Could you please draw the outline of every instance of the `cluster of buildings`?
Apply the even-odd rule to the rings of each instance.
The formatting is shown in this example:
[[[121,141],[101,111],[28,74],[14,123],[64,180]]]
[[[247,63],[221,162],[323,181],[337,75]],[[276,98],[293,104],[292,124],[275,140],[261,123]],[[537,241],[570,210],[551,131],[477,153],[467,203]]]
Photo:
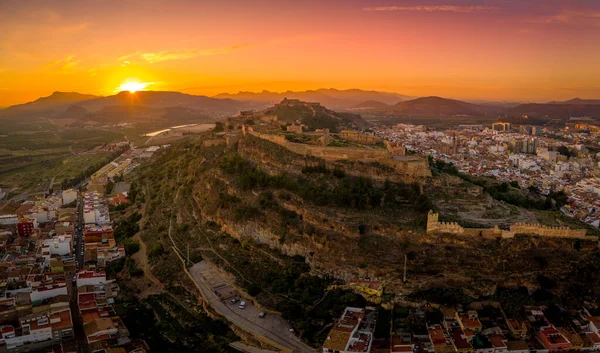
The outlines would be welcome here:
[[[511,315],[507,315],[499,302],[474,302],[464,309],[462,305],[455,306],[433,306],[428,304],[422,307],[394,310],[392,317],[384,318],[389,323],[380,323],[387,332],[377,331],[378,311],[373,307],[360,308],[347,307],[339,319],[330,330],[322,348],[324,353],[352,353],[356,352],[371,353],[545,353],[569,351],[600,351],[600,312],[592,312],[586,308],[574,309],[567,309],[557,306],[534,306],[522,307]]]
[[[423,126],[400,124],[387,128],[381,128],[376,131],[377,135],[393,142],[400,142],[409,150],[421,155],[430,156],[453,164],[459,171],[470,174],[487,176],[508,182],[516,182],[523,188],[534,186],[544,194],[556,191],[563,191],[569,196],[569,204],[562,209],[564,213],[578,218],[589,224],[597,227],[600,220],[600,208],[598,208],[598,195],[596,187],[600,173],[600,155],[589,151],[586,146],[600,147],[597,130],[588,129],[584,130],[576,126],[553,130],[536,126],[523,125],[516,127],[508,123],[494,123],[491,128],[480,125],[460,125],[456,129],[443,131],[432,131]]]
[[[405,317],[394,321],[397,327],[393,327],[388,352],[457,353],[543,353],[567,351],[598,351],[600,347],[600,335],[598,331],[600,317],[592,315],[587,309],[567,310],[557,306],[547,307],[525,307],[512,318],[506,315],[498,302],[479,302],[470,304],[468,309],[443,306],[439,308],[428,307],[411,309]]]
[[[21,203],[9,202],[0,205],[0,330],[0,352],[16,353],[36,351],[79,352],[81,344],[87,344],[92,352],[140,353],[149,349],[143,341],[131,340],[127,329],[113,308],[119,288],[115,282],[106,278],[105,268],[110,262],[125,257],[124,247],[116,242],[111,225],[107,200],[96,191],[89,191],[82,195],[76,190],[65,190],[61,193],[44,198],[27,200]],[[77,335],[73,325],[82,325],[82,336]],[[71,306],[69,302],[75,302],[77,306]]]
[[[569,216],[578,218],[595,227],[600,227],[600,178],[584,178],[568,188],[570,199],[570,203],[562,207],[562,211]]]

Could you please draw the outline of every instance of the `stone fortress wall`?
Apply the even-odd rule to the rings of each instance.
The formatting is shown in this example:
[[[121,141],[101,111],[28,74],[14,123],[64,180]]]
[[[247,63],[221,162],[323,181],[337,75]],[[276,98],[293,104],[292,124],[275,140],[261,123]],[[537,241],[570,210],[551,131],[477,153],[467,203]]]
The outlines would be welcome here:
[[[363,144],[374,144],[381,143],[382,139],[377,136],[363,133],[353,130],[344,130],[339,133],[340,137],[346,140]]]
[[[439,214],[429,210],[427,221],[427,228],[426,233],[442,233],[457,234],[471,236],[478,236],[508,238],[513,238],[517,234],[522,234],[535,235],[544,237],[565,238],[598,241],[598,236],[586,236],[587,229],[571,229],[568,227],[551,227],[542,225],[538,223],[516,223],[510,226],[510,230],[503,230],[496,226],[493,228],[465,228],[461,226],[456,222],[439,222]]]
[[[366,162],[378,162],[392,167],[398,172],[414,178],[424,178],[432,175],[426,160],[422,158],[414,156],[394,155],[391,149],[377,149],[346,147],[334,147],[313,145],[291,142],[286,139],[284,135],[278,135],[266,134],[254,131],[253,127],[244,125],[243,130],[244,135],[248,134],[277,144],[297,154],[304,156],[312,156],[324,159],[330,161],[344,160]],[[397,149],[403,153],[404,149]]]

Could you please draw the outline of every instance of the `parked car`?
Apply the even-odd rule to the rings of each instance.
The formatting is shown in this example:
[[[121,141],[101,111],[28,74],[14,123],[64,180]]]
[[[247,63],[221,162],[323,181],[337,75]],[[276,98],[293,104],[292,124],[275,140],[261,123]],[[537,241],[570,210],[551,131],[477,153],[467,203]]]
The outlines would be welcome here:
[[[259,318],[264,318],[266,315],[266,313],[264,312],[260,312],[258,315]]]
[[[230,301],[231,304],[235,304],[238,300],[238,299],[234,297],[234,299],[233,297]]]
[[[238,309],[244,309],[246,304],[246,303],[245,301],[241,301],[238,307],[240,308]]]

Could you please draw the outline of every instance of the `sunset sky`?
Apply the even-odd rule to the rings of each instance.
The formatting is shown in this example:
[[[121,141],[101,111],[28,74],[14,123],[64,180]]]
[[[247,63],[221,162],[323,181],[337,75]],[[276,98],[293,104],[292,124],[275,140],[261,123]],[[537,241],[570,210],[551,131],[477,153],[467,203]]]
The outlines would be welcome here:
[[[416,96],[435,95],[463,99],[541,101],[576,98],[600,98],[600,0],[332,0],[274,1],[260,0],[178,1],[130,0],[42,1],[0,0],[0,107],[25,102],[58,91],[72,91],[102,95],[114,94],[124,82],[135,81],[152,90],[174,90],[187,93],[211,95],[223,92],[303,90],[328,87],[374,89]]]

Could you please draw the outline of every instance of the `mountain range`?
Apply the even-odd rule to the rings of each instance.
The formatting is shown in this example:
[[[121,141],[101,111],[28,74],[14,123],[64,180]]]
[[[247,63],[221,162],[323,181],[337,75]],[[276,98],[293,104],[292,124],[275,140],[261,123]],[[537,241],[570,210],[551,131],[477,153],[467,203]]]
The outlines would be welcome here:
[[[82,94],[74,92],[55,92],[51,95],[28,103],[12,106],[0,112],[0,116],[8,117],[29,116],[37,116],[41,115],[60,118],[70,118],[94,115],[103,115],[126,112],[132,113],[153,112],[158,112],[168,109],[181,108],[206,114],[234,114],[240,110],[251,108],[252,103],[236,101],[229,99],[220,99],[203,96],[191,95],[178,92],[162,91],[140,91],[135,93],[121,92],[114,95],[104,97]]]
[[[331,109],[345,109],[354,105],[367,101],[375,101],[391,105],[410,98],[411,97],[395,93],[372,91],[368,91],[356,89],[341,90],[330,88],[328,89],[322,89],[302,91],[288,91],[279,93],[277,92],[263,91],[258,93],[248,92],[241,92],[234,94],[225,93],[216,95],[215,98],[225,98],[243,101],[260,102],[269,105],[279,102],[286,98],[291,99],[297,99],[309,102],[317,102]]]
[[[432,96],[411,99],[407,96],[394,93],[358,90],[319,89],[307,91],[289,91],[280,93],[265,91],[257,93],[241,92],[234,94],[223,93],[212,97],[168,91],[155,91],[121,92],[114,95],[104,97],[72,92],[55,92],[50,96],[40,98],[32,102],[12,106],[0,111],[0,118],[33,117],[70,118],[85,120],[106,121],[138,120],[146,117],[176,119],[180,117],[192,120],[196,117],[223,117],[235,115],[242,110],[260,110],[279,102],[286,98],[318,103],[330,109],[370,115],[408,117],[442,117],[446,116],[465,117],[497,117],[518,118],[526,116],[538,119],[567,119],[571,117],[600,117],[600,100],[584,99],[575,98],[567,101],[560,102],[512,104],[496,103],[474,103]]]

